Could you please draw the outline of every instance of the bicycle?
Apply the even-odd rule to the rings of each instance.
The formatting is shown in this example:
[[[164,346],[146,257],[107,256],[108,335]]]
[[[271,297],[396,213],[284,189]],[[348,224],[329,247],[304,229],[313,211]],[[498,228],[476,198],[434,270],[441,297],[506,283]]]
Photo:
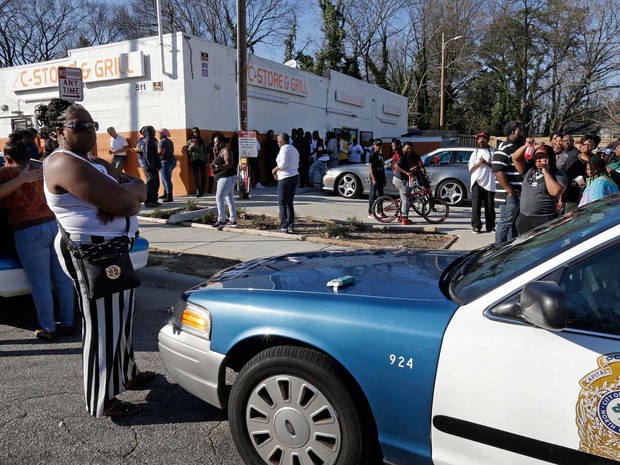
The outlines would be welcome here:
[[[428,223],[435,224],[441,223],[446,220],[449,214],[449,205],[442,199],[433,197],[430,187],[422,187],[416,182],[412,188],[410,195],[410,206],[416,213],[424,218]],[[396,198],[386,195],[375,200],[372,207],[372,214],[375,219],[382,223],[389,223],[402,216],[401,211],[401,202],[400,197]]]

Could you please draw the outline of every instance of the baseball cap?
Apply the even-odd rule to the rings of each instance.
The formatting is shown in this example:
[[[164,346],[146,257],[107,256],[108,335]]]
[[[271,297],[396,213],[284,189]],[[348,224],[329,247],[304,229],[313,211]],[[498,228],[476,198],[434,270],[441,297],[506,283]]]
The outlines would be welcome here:
[[[170,137],[170,132],[165,128],[161,128],[159,131],[162,135],[168,138]]]
[[[378,139],[374,139],[373,144],[374,145],[382,145],[383,143],[381,139],[377,138]]]
[[[486,131],[483,131],[475,135],[476,138],[480,138],[480,137],[484,138],[488,140],[490,140],[490,136],[489,135]]]

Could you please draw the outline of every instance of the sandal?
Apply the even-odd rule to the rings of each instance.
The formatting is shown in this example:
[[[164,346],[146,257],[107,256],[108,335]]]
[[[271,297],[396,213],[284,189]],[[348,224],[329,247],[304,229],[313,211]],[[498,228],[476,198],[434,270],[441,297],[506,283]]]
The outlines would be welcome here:
[[[109,402],[109,406],[106,408],[104,404],[104,408],[103,415],[112,417],[123,416],[129,416],[137,413],[141,410],[137,405],[122,401],[116,398],[114,398],[106,402]]]
[[[137,389],[141,385],[147,382],[153,378],[158,374],[153,371],[139,371],[137,375],[128,382],[127,382],[125,386],[127,390],[132,390]]]

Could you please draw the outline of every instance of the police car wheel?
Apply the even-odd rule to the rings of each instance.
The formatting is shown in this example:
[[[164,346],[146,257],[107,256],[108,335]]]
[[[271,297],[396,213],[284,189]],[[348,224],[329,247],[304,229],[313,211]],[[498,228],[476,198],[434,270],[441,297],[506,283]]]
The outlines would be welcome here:
[[[288,463],[323,463],[327,465],[357,465],[370,462],[372,444],[376,443],[368,432],[373,421],[365,421],[360,409],[360,402],[335,363],[319,352],[299,347],[281,346],[267,349],[250,360],[239,374],[233,386],[229,403],[229,420],[233,438],[240,454],[247,463],[257,464]]]

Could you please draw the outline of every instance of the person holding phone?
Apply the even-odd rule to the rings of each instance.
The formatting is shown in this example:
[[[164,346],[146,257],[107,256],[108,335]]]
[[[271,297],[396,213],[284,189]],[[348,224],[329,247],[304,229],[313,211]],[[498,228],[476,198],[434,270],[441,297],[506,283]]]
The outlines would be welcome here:
[[[523,180],[520,203],[520,212],[516,222],[518,233],[522,234],[558,216],[558,202],[568,183],[566,175],[556,167],[554,149],[548,145],[535,146],[533,157],[529,162],[525,160],[525,151],[527,147],[532,145],[531,139],[528,143],[515,151],[512,158],[515,166],[519,173],[523,176]]]

